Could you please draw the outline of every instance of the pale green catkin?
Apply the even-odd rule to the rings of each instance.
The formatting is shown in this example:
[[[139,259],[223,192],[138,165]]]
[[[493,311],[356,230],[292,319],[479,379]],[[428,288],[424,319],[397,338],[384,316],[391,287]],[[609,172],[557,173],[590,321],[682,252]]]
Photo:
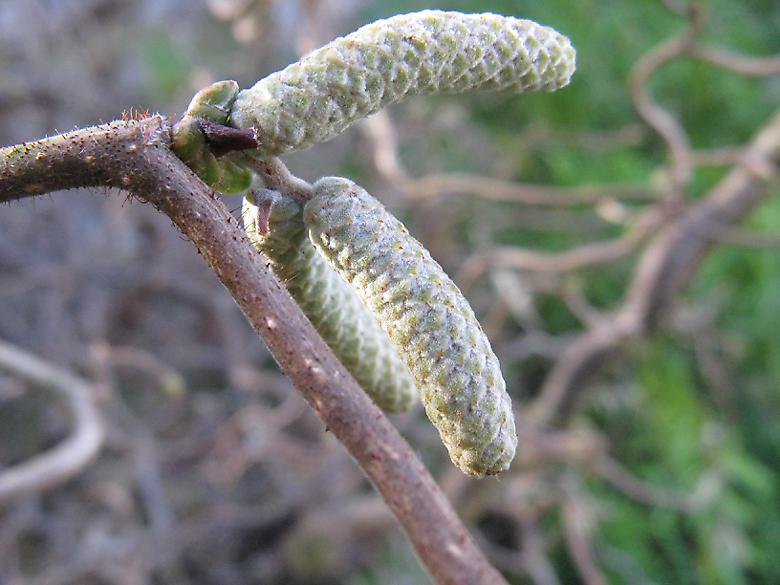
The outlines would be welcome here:
[[[363,189],[347,179],[330,177],[321,179],[314,186],[314,197],[304,206],[304,221],[311,240],[340,274],[353,286],[364,303],[371,309],[411,371],[429,419],[437,428],[453,462],[467,474],[479,477],[496,474],[508,468],[514,456],[517,440],[511,403],[497,359],[470,306],[459,290],[421,244],[410,235],[403,225]]]
[[[333,138],[354,122],[410,95],[463,92],[469,90],[552,91],[567,85],[575,67],[575,51],[568,39],[553,29],[530,21],[488,13],[478,14],[426,10],[377,21],[310,53],[294,64],[257,82],[253,87],[240,92],[231,111],[231,124],[240,128],[255,127],[261,143],[256,156],[266,157],[299,150]]]
[[[400,413],[410,408],[416,396],[416,389],[406,366],[401,360],[384,332],[379,327],[370,311],[361,302],[353,290],[327,263],[308,239],[303,223],[301,205],[291,198],[269,190],[261,189],[248,193],[244,200],[243,212],[245,228],[253,244],[268,258],[271,268],[286,286],[303,311],[346,368],[380,408],[390,413]]]

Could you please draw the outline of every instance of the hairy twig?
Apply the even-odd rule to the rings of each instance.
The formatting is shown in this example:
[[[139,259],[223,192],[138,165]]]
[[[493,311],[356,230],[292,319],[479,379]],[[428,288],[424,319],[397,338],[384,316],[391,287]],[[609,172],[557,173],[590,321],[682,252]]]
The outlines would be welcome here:
[[[366,396],[320,338],[284,288],[273,275],[215,194],[170,152],[170,127],[162,117],[156,116],[138,123],[116,123],[90,128],[25,145],[0,149],[0,203],[65,187],[100,185],[124,189],[165,213],[194,244],[244,312],[281,367],[330,430],[341,441],[374,484],[406,532],[420,558],[437,584],[499,584],[505,581],[482,555],[423,464],[379,409]]]
[[[73,420],[73,431],[68,438],[52,449],[29,460],[11,467],[0,470],[0,507],[16,499],[53,488],[78,474],[95,458],[103,442],[103,429],[100,418],[92,399],[92,390],[89,384],[68,372],[34,356],[12,345],[0,341],[0,367],[37,385],[55,391],[65,399]]]

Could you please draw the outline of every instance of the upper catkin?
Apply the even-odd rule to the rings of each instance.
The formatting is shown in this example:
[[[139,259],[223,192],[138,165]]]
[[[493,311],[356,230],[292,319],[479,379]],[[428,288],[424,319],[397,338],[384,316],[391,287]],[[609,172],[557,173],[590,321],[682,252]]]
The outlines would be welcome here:
[[[416,396],[416,389],[406,365],[402,362],[384,331],[380,329],[370,311],[361,302],[353,290],[327,263],[308,239],[303,223],[301,205],[291,198],[270,190],[260,189],[249,193],[244,200],[243,213],[245,228],[252,242],[268,258],[271,268],[285,285],[314,326],[339,359],[379,407],[390,413],[399,413],[410,409]]]
[[[568,39],[553,29],[530,21],[488,13],[478,14],[426,10],[377,21],[308,54],[299,61],[257,82],[254,86],[239,93],[231,112],[231,124],[240,128],[255,127],[261,143],[256,156],[266,157],[299,150],[333,138],[354,122],[408,96],[418,94],[457,93],[469,90],[552,91],[567,85],[575,67],[575,51]]]
[[[437,428],[453,462],[467,474],[481,477],[496,474],[507,468],[514,456],[517,440],[511,404],[497,359],[470,306],[459,290],[421,244],[410,235],[403,225],[363,189],[347,179],[331,177],[320,179],[314,186],[314,197],[304,206],[304,221],[311,240],[372,310],[412,373],[428,417]]]

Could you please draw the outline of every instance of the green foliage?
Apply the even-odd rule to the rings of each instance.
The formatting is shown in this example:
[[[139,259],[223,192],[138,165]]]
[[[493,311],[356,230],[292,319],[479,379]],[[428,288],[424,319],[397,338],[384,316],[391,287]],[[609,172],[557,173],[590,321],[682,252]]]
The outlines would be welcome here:
[[[606,545],[630,552],[645,578],[662,583],[692,583],[735,584],[752,583],[759,566],[776,580],[778,570],[767,561],[772,555],[765,545],[780,538],[780,524],[771,517],[779,494],[776,470],[758,459],[746,448],[738,428],[725,429],[697,386],[690,356],[668,339],[657,339],[643,355],[640,367],[641,401],[631,418],[632,434],[621,438],[619,454],[648,483],[687,495],[694,501],[692,514],[631,503],[607,488],[595,486],[609,512],[609,518],[602,524],[601,535]]]
[[[144,49],[143,56],[152,78],[148,85],[153,98],[168,99],[187,83],[186,77],[189,63],[186,55],[172,42],[167,32],[151,33],[142,45]]]

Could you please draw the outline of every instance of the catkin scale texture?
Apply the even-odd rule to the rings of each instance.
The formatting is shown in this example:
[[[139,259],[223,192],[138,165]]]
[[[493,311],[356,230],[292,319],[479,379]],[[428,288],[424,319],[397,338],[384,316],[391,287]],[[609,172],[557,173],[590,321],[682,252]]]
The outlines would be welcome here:
[[[268,258],[271,268],[285,285],[308,318],[339,359],[379,407],[390,413],[398,413],[408,410],[413,403],[417,393],[409,371],[396,352],[385,332],[379,327],[370,311],[362,303],[352,288],[335,272],[307,238],[303,222],[301,205],[291,198],[269,190],[257,190],[245,196],[243,212],[245,228],[253,244]]]
[[[241,128],[255,127],[262,143],[256,155],[266,157],[299,150],[334,137],[356,121],[408,96],[441,93],[457,93],[470,90],[524,91],[541,90],[552,91],[567,85],[575,67],[575,52],[568,38],[554,30],[531,21],[487,13],[478,14],[425,10],[371,23],[310,53],[294,64],[259,81],[252,87],[240,92],[231,112],[231,124]]]
[[[312,241],[340,274],[353,286],[364,303],[372,310],[412,373],[428,417],[437,429],[454,463],[467,474],[479,477],[496,474],[507,468],[514,456],[517,441],[511,404],[497,359],[470,306],[459,290],[421,244],[412,237],[401,223],[363,189],[347,179],[329,177],[321,179],[314,185],[315,195],[304,207],[304,221]]]

